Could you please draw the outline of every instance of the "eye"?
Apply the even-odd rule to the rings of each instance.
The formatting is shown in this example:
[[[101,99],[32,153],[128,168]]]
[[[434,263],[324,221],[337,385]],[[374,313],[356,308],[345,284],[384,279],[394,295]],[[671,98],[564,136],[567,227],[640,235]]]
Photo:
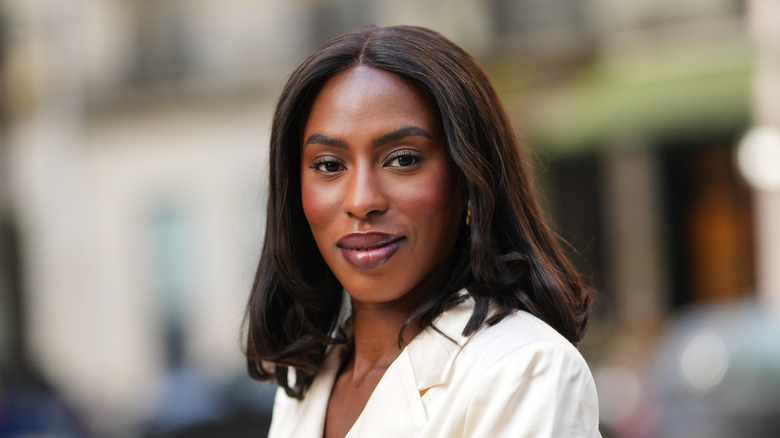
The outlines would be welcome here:
[[[331,159],[325,159],[314,162],[313,165],[309,167],[321,173],[333,173],[341,171],[345,169],[343,165],[338,161]]]
[[[388,167],[395,167],[402,168],[412,166],[418,163],[422,160],[422,157],[418,154],[413,153],[409,151],[401,151],[391,156],[387,164]]]

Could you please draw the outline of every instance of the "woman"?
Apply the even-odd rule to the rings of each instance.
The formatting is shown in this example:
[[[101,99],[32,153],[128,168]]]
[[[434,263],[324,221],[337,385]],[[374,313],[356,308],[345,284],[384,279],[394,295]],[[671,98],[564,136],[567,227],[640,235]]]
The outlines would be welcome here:
[[[270,437],[395,437],[598,436],[597,401],[591,375],[576,347],[585,329],[590,297],[542,219],[514,132],[486,75],[468,53],[433,31],[416,27],[362,27],[331,40],[307,58],[291,75],[277,106],[271,135],[269,201],[265,243],[247,310],[247,359],[251,377],[262,380],[275,379],[279,385]]]

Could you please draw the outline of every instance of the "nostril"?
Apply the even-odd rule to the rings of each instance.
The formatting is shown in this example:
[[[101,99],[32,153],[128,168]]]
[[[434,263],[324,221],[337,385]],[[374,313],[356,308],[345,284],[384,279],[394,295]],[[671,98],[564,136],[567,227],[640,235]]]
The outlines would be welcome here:
[[[367,218],[381,214],[382,210],[378,209],[373,209],[363,213],[357,212],[353,210],[348,210],[347,213],[350,217],[354,217],[359,219],[363,219]]]

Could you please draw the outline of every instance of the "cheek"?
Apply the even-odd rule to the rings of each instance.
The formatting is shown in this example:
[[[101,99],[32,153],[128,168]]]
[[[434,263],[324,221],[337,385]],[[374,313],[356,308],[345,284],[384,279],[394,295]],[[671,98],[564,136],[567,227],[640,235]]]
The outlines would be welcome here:
[[[315,184],[303,177],[301,183],[302,205],[306,219],[315,234],[315,239],[319,237],[316,235],[317,230],[327,225],[337,212],[339,204],[337,191],[333,188]]]
[[[446,194],[440,181],[434,180],[424,180],[408,188],[404,197],[407,201],[405,206],[408,212],[412,212],[425,213],[425,216],[435,215],[441,213],[446,204]]]
[[[459,208],[462,203],[459,191],[450,173],[442,169],[438,172],[433,173],[407,187],[405,195],[405,206],[407,211],[420,218],[419,225],[440,232],[447,232],[449,222],[457,221]]]

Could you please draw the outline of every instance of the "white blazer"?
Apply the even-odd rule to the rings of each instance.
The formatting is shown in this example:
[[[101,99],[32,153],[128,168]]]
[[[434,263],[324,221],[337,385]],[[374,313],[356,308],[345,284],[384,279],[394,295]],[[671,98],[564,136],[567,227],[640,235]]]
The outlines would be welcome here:
[[[598,437],[598,401],[593,379],[586,363],[576,348],[546,323],[526,312],[517,311],[493,326],[483,327],[469,337],[461,335],[474,307],[474,300],[470,298],[441,315],[434,325],[457,344],[428,327],[415,337],[388,368],[373,392],[360,416],[347,434],[347,438],[368,437],[475,437]],[[277,392],[269,438],[322,438],[328,401],[340,364],[338,351],[330,351],[323,367],[302,401],[288,397],[282,389]]]

